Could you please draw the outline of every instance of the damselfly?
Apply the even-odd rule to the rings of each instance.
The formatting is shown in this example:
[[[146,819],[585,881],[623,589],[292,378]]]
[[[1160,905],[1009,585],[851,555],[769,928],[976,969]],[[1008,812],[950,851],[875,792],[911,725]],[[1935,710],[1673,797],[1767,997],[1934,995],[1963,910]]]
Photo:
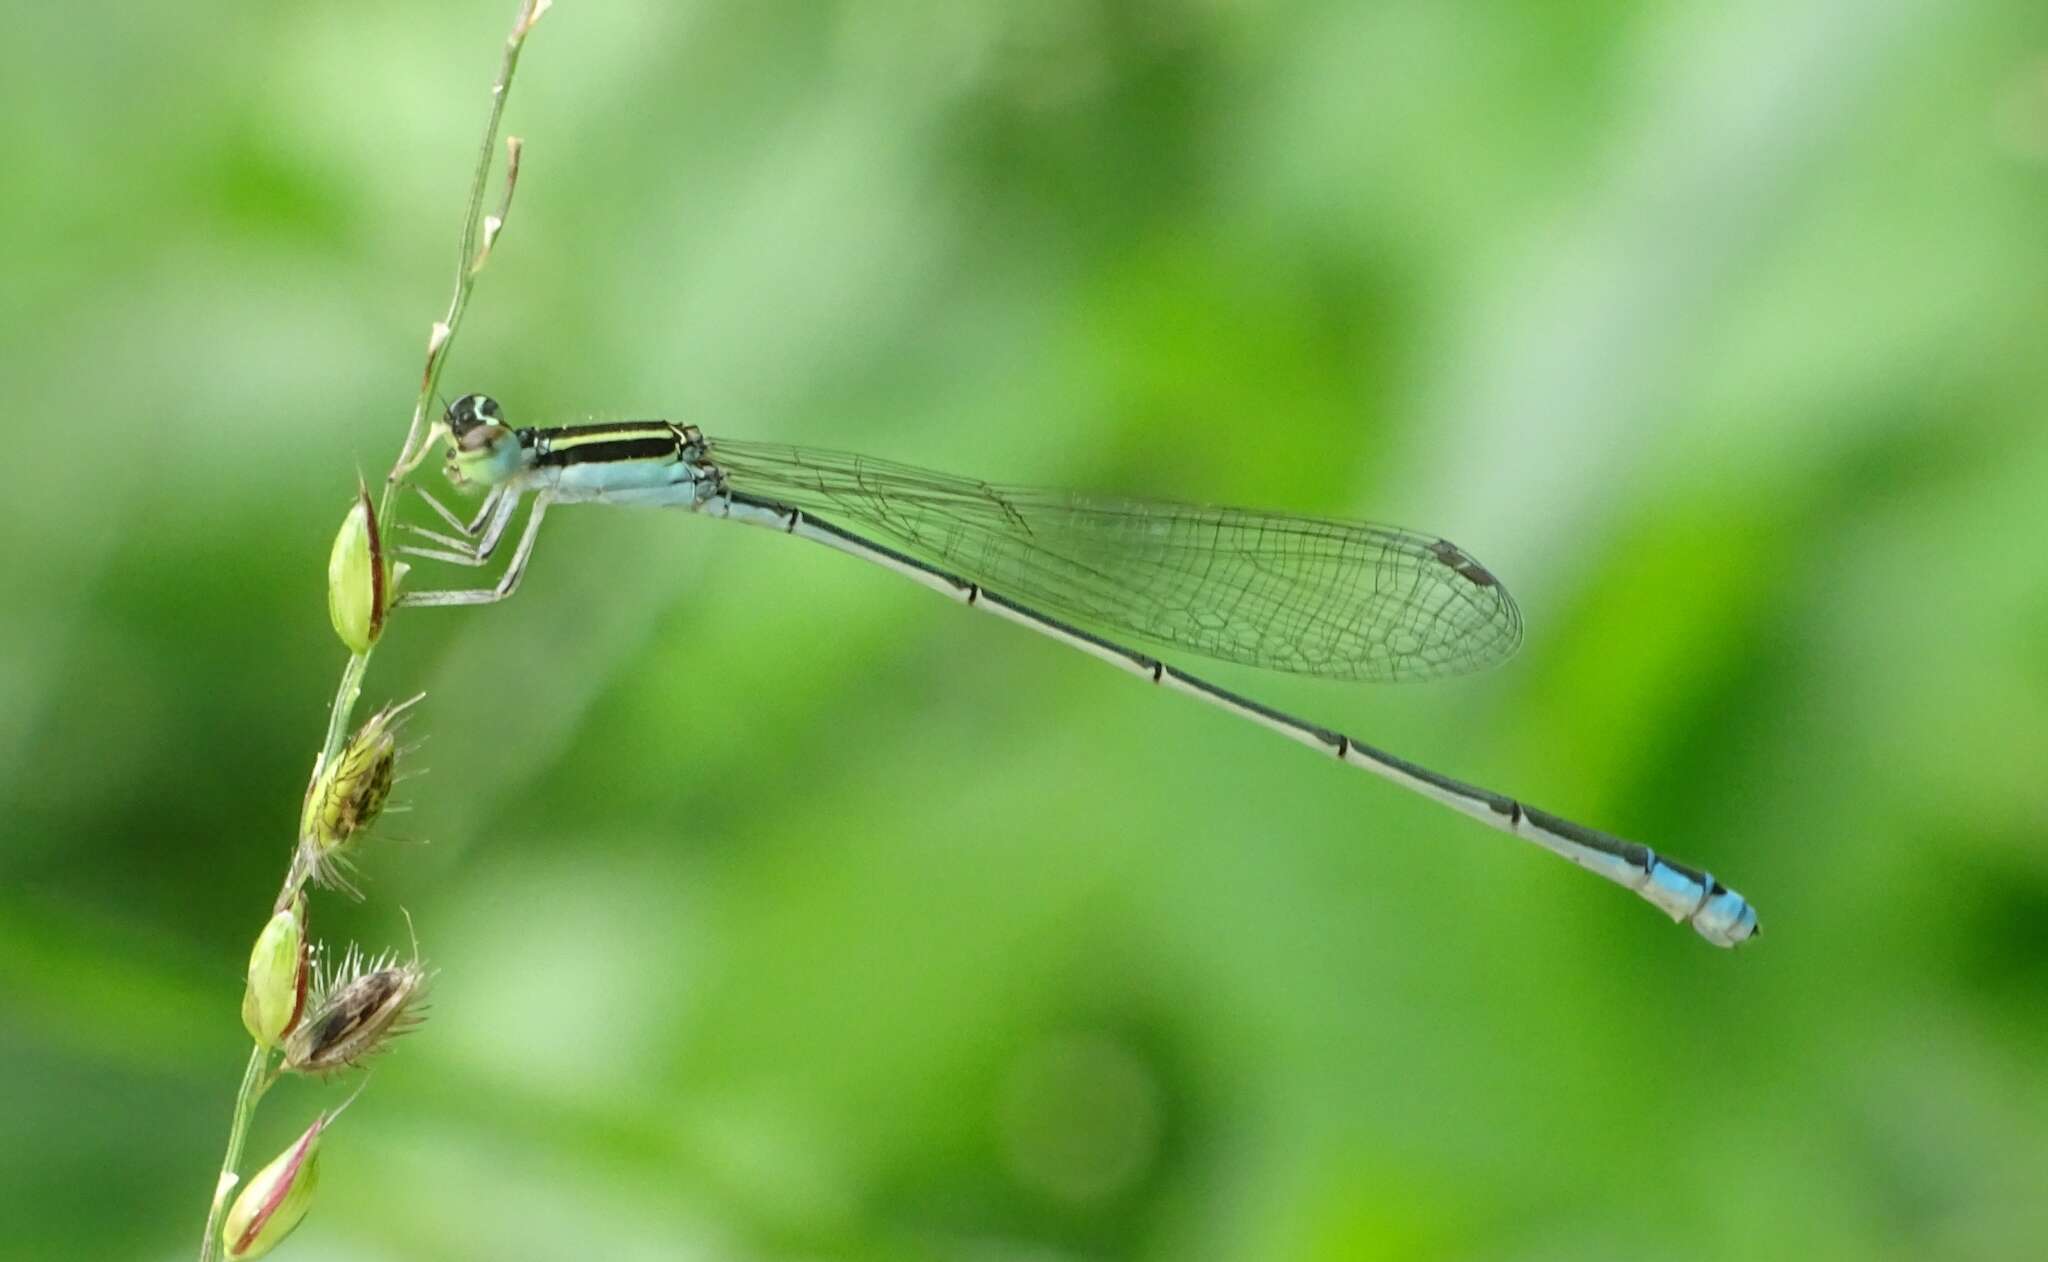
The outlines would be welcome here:
[[[656,421],[513,429],[487,396],[467,395],[446,410],[449,479],[488,490],[477,514],[467,521],[421,491],[457,535],[418,531],[438,546],[404,549],[420,557],[478,567],[491,559],[523,499],[533,499],[528,521],[500,582],[488,588],[409,592],[399,602],[411,606],[471,605],[503,600],[519,586],[550,503],[583,502],[672,506],[803,537],[871,562],[1170,689],[1197,698],[1553,852],[1634,892],[1718,946],[1734,947],[1759,932],[1754,908],[1707,872],[1661,857],[1655,851],[1454,779],[1244,697],[1092,632],[1085,625],[1167,644],[1203,656],[1318,677],[1371,681],[1419,679],[1476,671],[1505,659],[1521,640],[1520,612],[1496,578],[1462,549],[1442,539],[1370,523],[1003,486],[837,451],[707,438],[695,426]]]

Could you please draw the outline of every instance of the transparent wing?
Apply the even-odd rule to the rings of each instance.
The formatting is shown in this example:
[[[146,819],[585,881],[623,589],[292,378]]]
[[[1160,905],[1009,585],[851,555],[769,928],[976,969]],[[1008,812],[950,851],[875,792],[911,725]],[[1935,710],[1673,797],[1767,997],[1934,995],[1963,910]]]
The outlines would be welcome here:
[[[1175,646],[1208,657],[1313,676],[1374,681],[1426,679],[1484,669],[1511,655],[1521,638],[1519,609],[1499,582],[1468,554],[1443,539],[1371,523],[996,485],[855,454],[763,443],[708,440],[709,456],[735,490],[792,505],[846,528],[857,529],[1012,600],[1081,623]]]

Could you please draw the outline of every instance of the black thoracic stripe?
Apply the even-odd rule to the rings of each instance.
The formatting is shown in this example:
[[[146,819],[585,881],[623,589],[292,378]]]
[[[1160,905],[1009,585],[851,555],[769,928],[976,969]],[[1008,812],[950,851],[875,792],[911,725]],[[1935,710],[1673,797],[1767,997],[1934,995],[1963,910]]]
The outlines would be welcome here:
[[[602,463],[661,458],[680,454],[680,443],[674,435],[648,435],[641,426],[638,436],[609,439],[591,438],[588,431],[575,431],[576,442],[557,447],[543,434],[542,449],[535,462],[542,467],[564,467],[585,463]]]
[[[675,433],[677,427],[664,420],[625,420],[578,425],[537,428],[531,431],[535,436],[552,443],[618,436],[644,436]]]

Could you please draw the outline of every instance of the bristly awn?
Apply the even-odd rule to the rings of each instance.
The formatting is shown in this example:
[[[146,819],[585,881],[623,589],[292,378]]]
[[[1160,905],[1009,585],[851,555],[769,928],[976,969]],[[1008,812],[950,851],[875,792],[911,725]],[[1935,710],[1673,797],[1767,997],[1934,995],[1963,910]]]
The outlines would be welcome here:
[[[512,429],[494,400],[474,393],[454,401],[445,414],[450,480],[488,491],[478,512],[466,522],[423,490],[419,492],[456,535],[413,529],[437,546],[402,549],[418,557],[477,567],[493,557],[521,501],[531,495],[533,508],[500,582],[487,588],[409,592],[398,602],[409,607],[485,604],[508,598],[520,584],[547,509],[552,503],[587,502],[674,507],[804,537],[869,562],[1387,779],[1623,885],[1718,946],[1736,946],[1760,932],[1754,907],[1710,875],[1647,848],[1449,777],[1226,690],[1083,628],[1087,625],[1175,646],[1201,656],[1324,678],[1366,681],[1420,680],[1482,669],[1506,658],[1521,640],[1520,612],[1499,581],[1467,553],[1445,540],[1386,526],[1286,514],[995,485],[874,458],[818,449],[706,438],[695,426],[656,421]]]

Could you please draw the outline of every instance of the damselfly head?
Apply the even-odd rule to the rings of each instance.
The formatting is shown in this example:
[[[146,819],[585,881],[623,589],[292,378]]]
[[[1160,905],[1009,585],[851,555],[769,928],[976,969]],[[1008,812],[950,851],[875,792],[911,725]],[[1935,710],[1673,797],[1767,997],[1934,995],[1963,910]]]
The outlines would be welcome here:
[[[446,475],[457,485],[494,485],[517,471],[519,463],[519,444],[516,433],[506,424],[498,402],[483,394],[469,394],[455,400],[448,408],[444,419],[451,441],[451,448],[446,465]]]
[[[473,393],[460,397],[447,407],[445,419],[452,436],[459,442],[476,427],[494,425],[503,427],[504,420],[501,407],[496,400],[486,395]]]

